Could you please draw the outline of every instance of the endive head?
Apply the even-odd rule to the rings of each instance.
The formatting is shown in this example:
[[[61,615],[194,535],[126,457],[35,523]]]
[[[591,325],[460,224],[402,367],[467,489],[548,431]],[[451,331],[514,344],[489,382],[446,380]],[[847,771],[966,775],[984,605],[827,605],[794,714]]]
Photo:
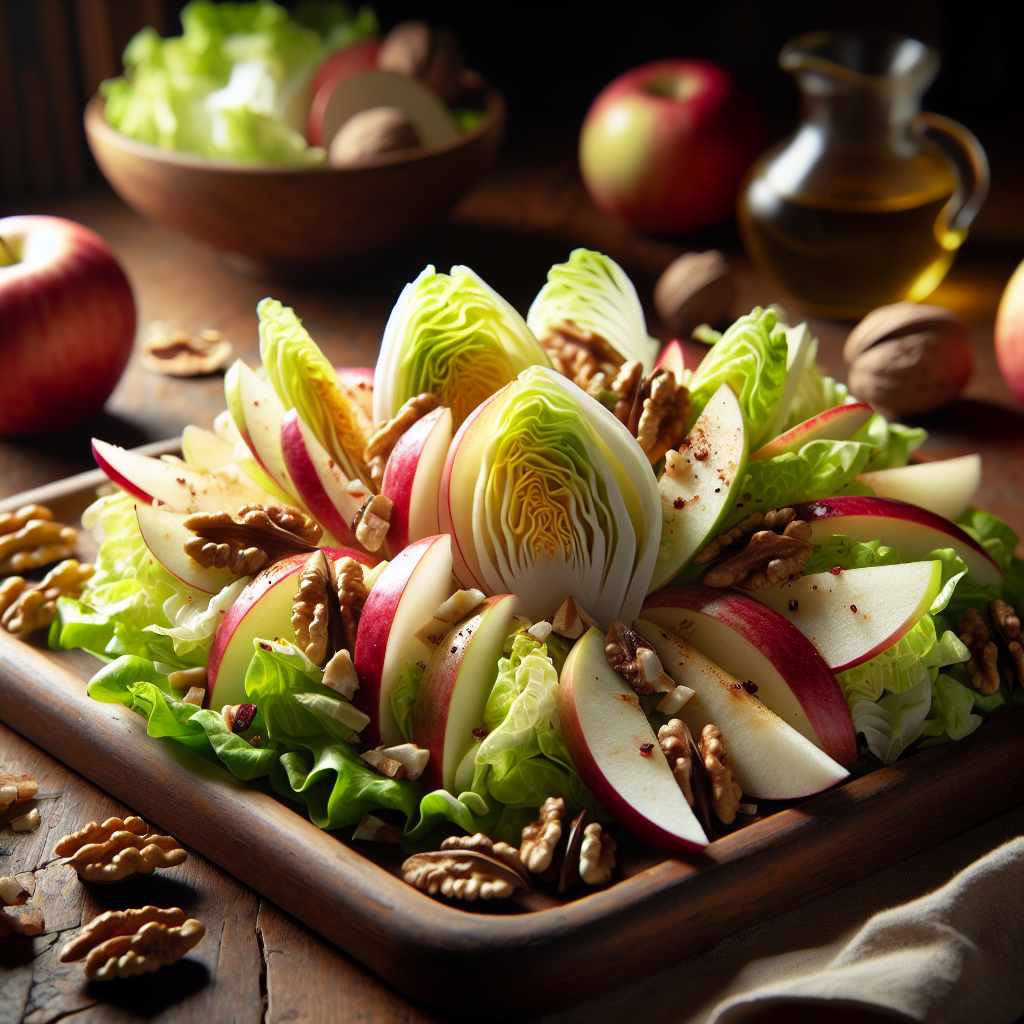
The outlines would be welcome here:
[[[550,616],[570,595],[606,626],[617,617],[631,621],[638,612],[652,573],[662,530],[659,491],[647,459],[631,434],[609,411],[574,384],[548,368],[532,367],[475,411],[454,440],[448,456],[439,501],[441,527],[453,535],[456,573],[464,586],[476,586],[488,593],[514,593],[524,602],[528,614],[536,619]]]
[[[449,275],[436,273],[431,265],[403,289],[387,323],[374,379],[374,420],[377,425],[390,419],[407,400],[427,391],[438,394],[442,405],[451,408],[456,428],[475,407],[515,378],[519,372],[531,365],[550,366],[550,361],[518,312],[469,268],[455,265]]]
[[[609,257],[595,251],[579,248],[571,253],[568,262],[551,266],[546,283],[536,297],[528,312],[527,323],[537,338],[543,340],[553,331],[569,323],[580,331],[603,339],[626,361],[639,360],[648,374],[652,369],[661,344],[648,335],[643,312],[635,287],[621,267]]]

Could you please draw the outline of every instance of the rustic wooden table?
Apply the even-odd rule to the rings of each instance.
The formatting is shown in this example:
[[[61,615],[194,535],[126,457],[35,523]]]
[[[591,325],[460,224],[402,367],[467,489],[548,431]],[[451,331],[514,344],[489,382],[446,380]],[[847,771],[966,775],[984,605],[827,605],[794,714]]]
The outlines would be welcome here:
[[[110,889],[83,886],[52,854],[55,841],[84,822],[127,812],[125,808],[5,727],[0,726],[0,763],[39,777],[43,826],[29,835],[0,829],[0,874],[26,873],[46,916],[45,936],[6,941],[0,949],[0,1022],[23,1020],[37,1024],[65,1017],[99,1022],[192,1020],[425,1021],[432,1018],[277,907],[195,854],[177,871]],[[294,307],[324,351],[338,365],[373,365],[386,317],[402,286],[430,261],[445,270],[453,263],[469,264],[520,309],[525,310],[551,265],[579,244],[601,249],[621,262],[633,278],[648,311],[651,333],[669,338],[649,307],[657,274],[685,247],[635,236],[606,222],[588,202],[564,145],[562,158],[509,157],[460,205],[448,224],[346,279],[315,286],[285,285],[236,276],[209,247],[143,221],[105,189],[7,212],[47,212],[81,221],[99,231],[118,253],[135,290],[141,336],[154,319],[192,331],[216,327],[234,342],[235,353],[253,364],[258,359],[255,303],[269,293]],[[992,326],[999,295],[1021,253],[1020,239],[1005,224],[1021,219],[1015,192],[998,187],[978,230],[932,301],[951,306],[968,320],[975,375],[961,401],[920,421],[931,433],[921,455],[931,460],[980,450],[985,464],[977,504],[1003,517],[1024,536],[1024,413],[997,373],[992,348]],[[174,436],[190,421],[208,428],[224,404],[220,377],[179,382],[145,371],[134,358],[102,416],[74,431],[46,438],[0,441],[0,498],[92,467],[87,440],[93,435],[128,446]],[[147,903],[177,904],[207,923],[207,939],[183,962],[154,976],[111,989],[84,983],[78,965],[61,966],[56,955],[67,934],[98,912]],[[729,230],[699,238],[686,248],[720,247],[733,254],[739,285],[735,316],[758,304],[787,300],[746,262]],[[838,377],[845,376],[839,352],[850,325],[813,318],[811,328],[822,340],[820,360]]]

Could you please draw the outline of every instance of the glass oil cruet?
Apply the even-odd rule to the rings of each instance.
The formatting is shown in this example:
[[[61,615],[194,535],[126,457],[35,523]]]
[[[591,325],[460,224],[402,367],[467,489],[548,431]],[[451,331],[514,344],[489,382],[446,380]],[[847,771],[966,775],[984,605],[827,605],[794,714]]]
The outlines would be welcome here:
[[[796,38],[783,48],[778,63],[796,77],[802,96],[802,121],[795,134],[763,155],[752,167],[740,194],[738,221],[748,253],[779,285],[820,315],[855,318],[878,306],[902,300],[923,301],[944,278],[988,190],[988,163],[979,142],[967,129],[944,116],[920,112],[921,97],[938,72],[938,52],[919,41],[895,36],[815,32]]]

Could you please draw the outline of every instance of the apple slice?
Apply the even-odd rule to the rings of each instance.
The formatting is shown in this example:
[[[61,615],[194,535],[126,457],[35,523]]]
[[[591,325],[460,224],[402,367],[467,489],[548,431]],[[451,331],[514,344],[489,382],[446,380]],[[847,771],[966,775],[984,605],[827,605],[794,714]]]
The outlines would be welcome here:
[[[941,563],[936,560],[869,567],[814,574],[781,583],[767,590],[751,592],[751,596],[786,618],[810,640],[833,672],[841,672],[867,661],[899,641],[925,615],[941,588]]]
[[[334,367],[341,383],[347,388],[371,421],[373,416],[372,407],[373,400],[374,368],[368,367]]]
[[[856,736],[851,716],[839,683],[813,645],[792,623],[769,607],[743,594],[695,585],[688,585],[657,592],[647,598],[642,611],[643,618],[684,638],[737,680],[754,682],[758,700],[840,764],[849,765],[857,760]]]
[[[350,525],[361,504],[360,499],[347,490],[349,480],[299,415],[295,408],[285,413],[281,423],[281,445],[285,467],[297,494],[313,516],[333,537],[346,544],[355,544]]]
[[[635,631],[653,646],[666,671],[677,684],[688,686],[696,692],[677,713],[697,738],[706,724],[712,723],[720,730],[734,766],[734,777],[746,795],[761,799],[796,799],[824,790],[849,775],[845,769],[770,710],[755,696],[747,692],[741,682],[718,666],[684,639],[646,620],[637,619]]]
[[[92,451],[97,464],[113,482],[144,502],[182,513],[222,511],[234,511],[242,505],[274,503],[276,499],[258,487],[233,464],[211,472],[194,468],[180,462],[172,463],[139,454],[93,438]]]
[[[380,45],[380,39],[365,39],[336,51],[324,60],[313,76],[312,87],[312,98],[309,109],[307,137],[310,146],[329,145],[331,139],[322,137],[322,124],[326,106],[337,85],[351,77],[374,69]]]
[[[454,590],[451,579],[452,569],[451,538],[447,534],[426,538],[411,544],[390,561],[370,591],[361,614],[354,658],[360,686],[353,700],[354,705],[370,717],[370,723],[361,733],[368,747],[391,746],[405,742],[391,707],[391,694],[403,666],[409,663],[426,663],[434,650],[416,635]]]
[[[574,646],[564,664],[560,678],[558,706],[563,735],[576,769],[596,799],[622,826],[639,839],[672,856],[691,854],[708,846],[708,840],[673,775],[656,736],[640,706],[639,698],[609,665],[604,651],[604,635],[600,629],[590,628]]]
[[[204,568],[184,552],[184,543],[195,535],[182,525],[183,515],[157,508],[141,502],[134,506],[140,532],[144,542],[155,559],[173,576],[191,588],[209,595],[217,594],[237,578],[229,570]]]
[[[444,789],[454,793],[456,773],[467,753],[479,740],[473,731],[482,728],[485,706],[496,679],[504,642],[514,627],[513,618],[524,610],[514,595],[488,597],[471,615],[455,625],[433,651],[418,690],[413,719],[413,740],[419,746],[430,751],[430,759],[423,773],[423,781],[427,790]]]
[[[861,474],[857,479],[872,489],[876,495],[913,504],[951,520],[962,514],[970,505],[981,482],[982,466],[980,454],[971,454],[953,459],[914,464]]]
[[[300,573],[313,552],[288,556],[274,563],[254,577],[226,612],[212,644],[207,665],[207,707],[216,708],[245,701],[245,675],[253,655],[253,644],[256,639],[280,639],[294,642],[295,636],[291,621],[292,605],[298,590]],[[374,565],[373,559],[362,552],[347,548],[325,547],[323,551],[334,561],[349,556],[368,566]]]
[[[869,496],[840,496],[804,503],[795,507],[796,518],[808,521],[812,528],[811,543],[824,546],[832,535],[847,536],[859,541],[879,540],[899,551],[904,558],[922,558],[930,552],[940,548],[953,548],[967,566],[971,576],[984,586],[1002,584],[1003,575],[998,566],[976,541],[954,523],[924,508],[888,498]]]
[[[215,434],[189,423],[184,429],[182,435],[182,454],[185,461],[198,469],[213,470],[219,469],[233,461],[233,446]]]
[[[848,440],[875,414],[873,409],[868,403],[853,403],[826,410],[804,421],[770,441],[750,456],[750,461],[766,459],[791,452],[796,452],[807,443],[817,440]]]
[[[663,511],[662,537],[649,593],[661,588],[684,568],[717,528],[732,503],[735,490],[741,485],[747,460],[748,441],[739,402],[727,384],[723,384],[710,400],[677,452],[668,454],[665,471],[659,480]]]
[[[694,342],[689,342],[673,339],[662,350],[655,364],[655,369],[667,369],[672,371],[677,381],[681,383],[685,380],[684,371],[691,373],[697,369],[708,350],[708,346]]]
[[[451,410],[441,406],[413,424],[398,440],[388,459],[380,491],[393,502],[388,541],[391,552],[400,551],[411,542],[440,532],[437,509],[442,476],[447,455],[453,437],[453,422]]]

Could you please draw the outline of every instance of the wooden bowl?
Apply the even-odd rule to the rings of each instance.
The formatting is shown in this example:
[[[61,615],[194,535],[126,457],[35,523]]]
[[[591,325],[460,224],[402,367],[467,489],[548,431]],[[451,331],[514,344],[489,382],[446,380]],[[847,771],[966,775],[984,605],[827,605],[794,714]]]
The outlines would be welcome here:
[[[222,250],[229,263],[247,273],[289,279],[329,276],[350,269],[368,257],[404,241],[440,221],[494,160],[504,130],[505,108],[502,95],[477,80],[484,117],[472,131],[451,142],[405,154],[390,154],[360,168],[298,168],[239,164],[161,148],[134,140],[106,123],[103,96],[95,95],[85,109],[85,128],[92,153],[111,186],[128,205],[147,218],[200,239]]]

